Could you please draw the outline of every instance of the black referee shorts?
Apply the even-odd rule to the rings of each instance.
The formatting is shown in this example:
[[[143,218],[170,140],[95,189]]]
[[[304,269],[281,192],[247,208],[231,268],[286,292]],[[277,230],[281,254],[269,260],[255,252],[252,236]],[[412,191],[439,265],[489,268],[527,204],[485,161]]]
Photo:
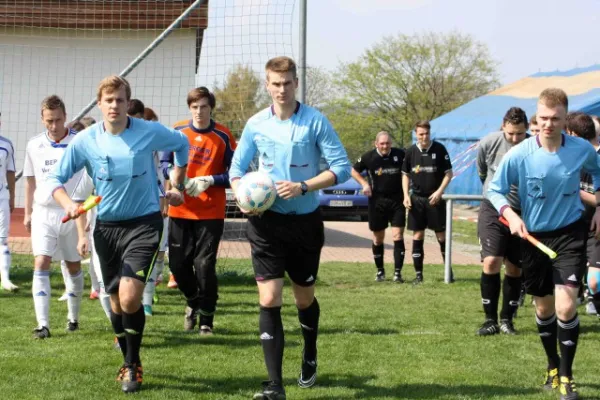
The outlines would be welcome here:
[[[531,233],[531,235],[557,253],[557,258],[553,260],[527,241],[521,241],[523,282],[528,294],[540,297],[554,294],[555,285],[564,285],[578,288],[586,268],[586,245],[589,227],[582,219],[567,226],[554,231]]]
[[[478,218],[478,234],[481,250],[481,256],[482,260],[488,256],[505,258],[517,267],[521,267],[521,238],[511,234],[510,229],[499,221],[499,214],[492,204],[487,199],[481,202]]]
[[[424,197],[416,195],[411,195],[411,208],[408,214],[408,221],[407,228],[412,231],[422,231],[427,228],[437,232],[444,232],[446,228],[446,202],[442,200],[434,206],[430,205],[428,197]]]
[[[590,266],[597,268],[600,268],[600,242],[595,237],[595,232],[589,232],[587,242],[587,260]],[[589,221],[585,222],[589,225]]]
[[[267,211],[260,216],[249,217],[247,225],[247,236],[250,243],[255,279],[261,281],[283,278],[286,271],[289,277],[295,284],[306,287],[314,285],[317,278],[320,260],[321,250],[324,244],[324,226],[321,214],[318,210],[309,214],[295,215],[288,215]]]
[[[128,277],[137,279],[145,283],[150,275],[159,249],[163,227],[163,219],[160,212],[151,214],[128,220],[109,222],[97,220],[93,234],[95,247],[100,263],[101,270],[106,292],[110,294],[118,292],[121,277]]]
[[[374,232],[385,230],[388,226],[404,228],[406,223],[406,210],[403,204],[403,200],[402,195],[397,196],[374,195],[368,200],[368,213],[369,229]]]

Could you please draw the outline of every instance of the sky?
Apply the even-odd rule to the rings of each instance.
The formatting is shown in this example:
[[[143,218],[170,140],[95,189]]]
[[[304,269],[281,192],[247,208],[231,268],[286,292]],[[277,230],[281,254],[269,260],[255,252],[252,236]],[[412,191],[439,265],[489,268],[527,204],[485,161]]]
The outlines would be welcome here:
[[[501,83],[506,84],[540,71],[565,70],[600,63],[599,46],[596,42],[600,36],[600,0],[361,0],[307,0],[307,64],[334,70],[341,62],[353,62],[366,50],[386,37],[401,34],[411,35],[429,31],[442,32],[457,31],[470,34],[477,40],[487,45],[493,59],[499,62],[498,69]]]

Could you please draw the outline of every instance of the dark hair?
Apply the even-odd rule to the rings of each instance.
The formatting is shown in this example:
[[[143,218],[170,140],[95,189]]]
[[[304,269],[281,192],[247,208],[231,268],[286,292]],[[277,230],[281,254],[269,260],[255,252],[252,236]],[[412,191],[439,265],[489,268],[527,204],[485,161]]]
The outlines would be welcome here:
[[[415,131],[417,127],[418,128],[423,128],[428,130],[429,131],[431,130],[431,126],[429,121],[427,120],[420,120],[415,123]]]
[[[588,141],[596,137],[595,125],[591,117],[585,113],[579,112],[572,112],[567,115],[567,124],[566,129],[571,133]]]
[[[71,129],[77,131],[75,132],[79,132],[85,129],[87,127],[80,121],[75,121],[75,122],[67,124],[67,128],[68,127]]]
[[[144,106],[143,102],[138,99],[132,99],[129,101],[129,105],[127,110],[127,114],[131,116],[138,114],[139,114],[143,115],[144,113],[145,106]]]
[[[538,124],[537,120],[537,116],[535,113],[531,116],[530,120],[530,124],[538,125],[536,124]]]
[[[518,107],[511,107],[506,113],[503,119],[503,124],[509,123],[515,125],[524,124],[525,128],[528,128],[528,123],[527,116],[524,110]]]
[[[203,98],[207,98],[211,109],[214,109],[216,105],[216,101],[213,93],[208,90],[208,88],[202,86],[191,90],[188,94],[187,99],[187,103],[188,107],[194,102],[196,102]]]
[[[148,107],[147,106],[144,110],[143,115],[144,113],[144,119],[148,121],[158,121],[158,117],[154,111],[154,110]]]

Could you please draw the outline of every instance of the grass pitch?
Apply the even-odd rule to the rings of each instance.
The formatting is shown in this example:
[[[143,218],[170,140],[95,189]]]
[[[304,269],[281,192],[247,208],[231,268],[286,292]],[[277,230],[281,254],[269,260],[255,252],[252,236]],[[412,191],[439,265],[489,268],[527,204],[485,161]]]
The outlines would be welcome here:
[[[541,383],[545,361],[533,318],[533,310],[528,301],[516,320],[519,336],[475,337],[475,330],[483,320],[479,291],[480,266],[454,266],[458,282],[450,286],[442,283],[442,266],[425,265],[425,284],[419,287],[374,282],[374,266],[367,264],[327,263],[322,265],[317,290],[322,312],[319,341],[319,366],[317,384],[312,390],[297,388],[302,339],[289,285],[285,289],[283,314],[286,339],[284,377],[288,399],[557,399],[559,394],[542,392]],[[147,320],[142,355],[145,373],[142,391],[136,396],[146,399],[249,399],[266,377],[258,335],[258,315],[257,296],[249,262],[228,260],[226,270],[220,277],[220,297],[215,324],[215,336],[206,338],[182,330],[184,302],[178,291],[159,286],[160,301],[155,307],[155,315]],[[63,291],[59,267],[52,274],[51,338],[44,341],[33,340],[31,334],[35,321],[31,293],[31,257],[14,256],[13,280],[23,288],[18,294],[0,293],[0,399],[107,399],[124,397],[114,379],[122,360],[120,352],[112,348],[112,332],[98,302],[85,299],[82,306],[81,331],[69,334],[65,332],[66,304],[56,301]],[[600,338],[600,324],[595,317],[581,315],[582,334],[574,369],[580,393],[585,399],[600,398],[596,352]],[[409,265],[404,275],[408,280],[414,275]],[[393,267],[387,266],[390,277]]]

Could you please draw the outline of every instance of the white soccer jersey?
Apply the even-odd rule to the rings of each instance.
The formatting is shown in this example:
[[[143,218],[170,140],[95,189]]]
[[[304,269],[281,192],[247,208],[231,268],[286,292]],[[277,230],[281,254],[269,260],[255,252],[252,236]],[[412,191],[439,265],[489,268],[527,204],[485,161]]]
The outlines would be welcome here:
[[[13,145],[10,140],[0,135],[0,200],[6,200],[10,197],[8,189],[7,180],[6,175],[8,171],[15,172],[14,151]]]
[[[51,170],[59,161],[62,157],[67,146],[77,133],[71,129],[64,138],[58,142],[51,140],[46,132],[41,133],[28,141],[26,149],[25,163],[23,173],[23,177],[35,177],[36,183],[36,189],[34,195],[34,201],[36,204],[53,207],[60,207],[53,198],[51,193],[46,191],[44,183],[48,174]],[[67,193],[74,201],[84,201],[92,192],[93,188],[93,184],[84,168],[75,174],[64,186]]]

